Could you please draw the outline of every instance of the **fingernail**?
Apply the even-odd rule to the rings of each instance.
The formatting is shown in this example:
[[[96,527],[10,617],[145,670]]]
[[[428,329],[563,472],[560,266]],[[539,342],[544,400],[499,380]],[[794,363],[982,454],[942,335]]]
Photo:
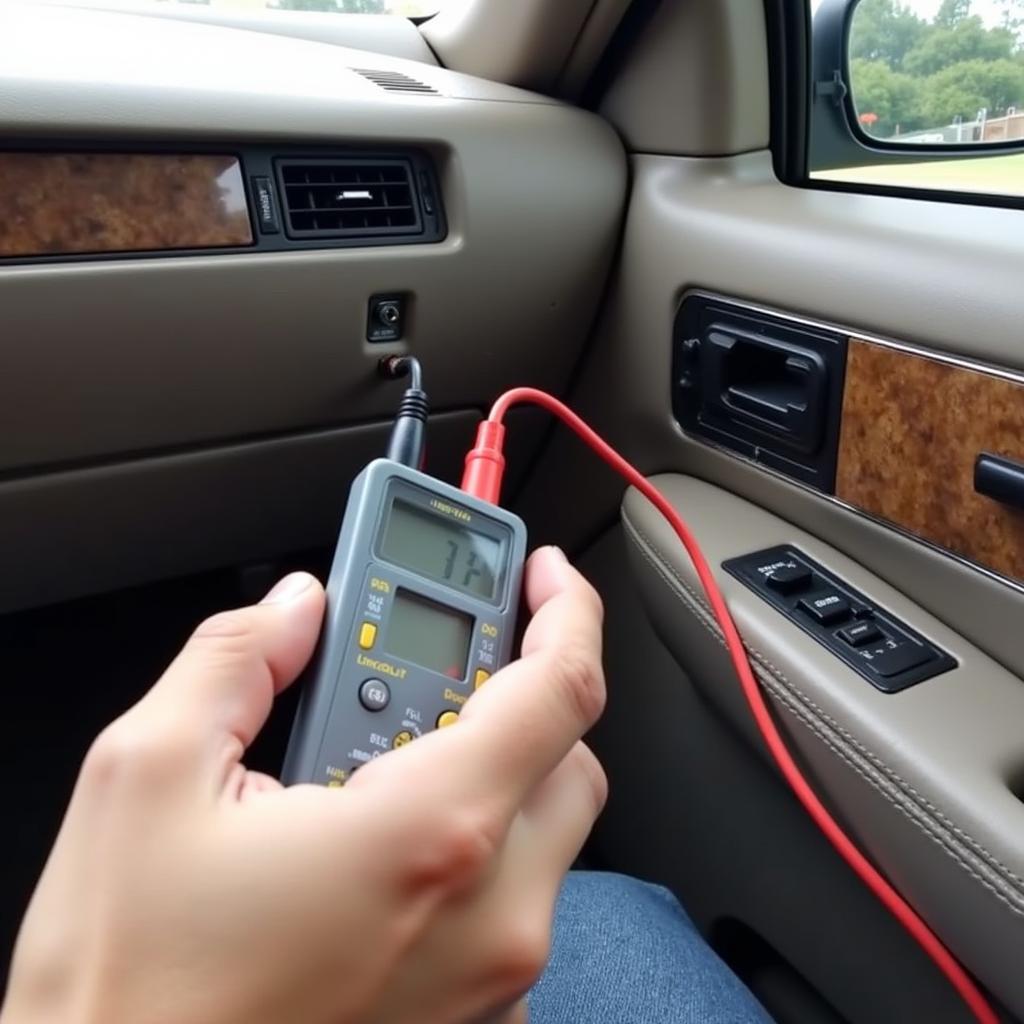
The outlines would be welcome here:
[[[309,588],[314,578],[306,572],[294,572],[279,580],[261,601],[260,604],[285,603],[290,601]]]
[[[555,557],[564,562],[569,562],[564,552],[559,546],[551,545],[549,549]]]

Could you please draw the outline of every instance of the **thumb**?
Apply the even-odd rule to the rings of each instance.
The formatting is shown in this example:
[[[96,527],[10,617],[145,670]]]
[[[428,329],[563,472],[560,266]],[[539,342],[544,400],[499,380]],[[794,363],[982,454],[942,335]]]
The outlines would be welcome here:
[[[294,573],[282,579],[258,605],[217,614],[200,624],[177,657],[136,710],[156,731],[165,727],[191,736],[202,747],[222,757],[223,747],[218,740],[235,738],[239,745],[238,755],[249,746],[267,719],[275,696],[294,681],[313,653],[323,616],[325,592],[317,580],[307,573]]]

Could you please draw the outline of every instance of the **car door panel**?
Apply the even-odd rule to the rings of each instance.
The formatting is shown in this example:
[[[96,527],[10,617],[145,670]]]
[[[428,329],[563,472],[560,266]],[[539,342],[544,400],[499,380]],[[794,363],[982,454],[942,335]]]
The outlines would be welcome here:
[[[929,961],[835,853],[773,771],[763,748],[757,741],[727,663],[714,688],[714,699],[688,675],[689,660],[701,652],[679,653],[685,629],[696,628],[698,645],[712,638],[689,614],[676,607],[670,632],[678,637],[670,647],[654,628],[646,602],[634,584],[628,543],[619,525],[603,534],[579,556],[578,564],[603,595],[606,610],[605,661],[609,692],[607,712],[588,738],[610,776],[609,800],[587,850],[594,864],[660,882],[678,893],[690,916],[719,953],[747,983],[779,1024],[849,1024],[856,1021],[927,1021],[931,1024],[961,1024],[963,1011]]]
[[[655,476],[652,481],[686,517],[712,565],[776,544],[792,544],[953,655],[958,667],[894,695],[877,690],[751,590],[719,569],[716,573],[764,688],[774,697],[792,742],[808,761],[828,797],[890,878],[946,939],[958,956],[1012,1007],[1024,1007],[1024,993],[1014,966],[1024,934],[1024,806],[1011,787],[1024,761],[1024,685],[1015,677],[891,586],[804,531],[718,488],[687,476]],[[694,570],[662,517],[635,491],[625,497],[623,520],[636,580],[659,633],[672,651],[688,665],[694,683],[759,746],[749,716]]]
[[[973,492],[973,458],[987,448],[1020,459],[1019,386],[1024,368],[1014,283],[1022,213],[891,197],[817,192],[780,185],[766,152],[725,158],[635,154],[623,254],[587,363],[572,397],[575,406],[645,473],[664,473],[680,513],[698,529],[744,636],[789,682],[765,674],[772,702],[820,791],[868,852],[1014,1015],[1024,1011],[1014,951],[1020,948],[1022,850],[1019,790],[1024,653],[1017,626],[1024,612],[1018,513]],[[614,707],[623,707],[642,672],[644,709],[604,723],[594,746],[609,765],[612,789],[627,787],[595,839],[596,855],[665,881],[703,910],[702,924],[712,936],[733,920],[749,927],[826,1001],[822,1018],[959,1020],[962,1011],[934,974],[909,1001],[897,992],[920,955],[905,944],[876,962],[868,993],[856,968],[823,963],[880,944],[887,930],[866,909],[836,923],[826,908],[791,911],[771,896],[732,892],[709,863],[695,867],[673,820],[695,813],[686,787],[707,787],[711,837],[734,876],[773,864],[763,883],[784,885],[781,864],[804,862],[782,811],[762,815],[749,809],[753,770],[727,755],[742,784],[750,829],[731,839],[730,804],[738,798],[737,781],[691,774],[675,790],[667,780],[676,742],[696,742],[693,731],[659,719],[672,687],[693,687],[711,709],[699,726],[716,734],[720,717],[756,751],[762,750],[717,637],[679,602],[696,588],[678,543],[647,513],[641,528],[658,536],[661,557],[631,545],[633,574],[646,608],[681,674],[648,680],[642,665],[660,663],[646,646],[609,670]],[[703,291],[847,338],[846,386],[835,497],[684,432],[674,416],[673,323],[684,298]],[[796,543],[955,654],[959,667],[897,694],[881,694],[721,570],[721,561],[776,543]],[[575,439],[556,437],[520,505],[529,520],[546,515],[546,538],[580,550],[616,520],[619,488],[609,474],[596,479],[575,455]],[[657,798],[637,790],[638,774],[623,757],[642,735]],[[605,590],[613,609],[608,636],[630,627],[621,605]],[[625,835],[637,846],[667,842],[672,854],[626,853]],[[661,813],[632,820],[628,805],[655,798]],[[790,999],[774,1009],[782,1020],[807,1020]],[[828,871],[832,853],[821,853],[802,872]],[[636,525],[636,498],[625,503],[627,530]],[[877,380],[878,349],[893,380]]]

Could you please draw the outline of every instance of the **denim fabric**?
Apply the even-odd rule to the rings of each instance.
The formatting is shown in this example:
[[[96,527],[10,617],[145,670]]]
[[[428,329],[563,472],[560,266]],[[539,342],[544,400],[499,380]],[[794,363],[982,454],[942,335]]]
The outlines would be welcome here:
[[[665,889],[612,873],[572,872],[565,881],[556,910],[551,955],[546,970],[528,997],[530,1024],[771,1024],[771,1020],[747,989],[704,941],[672,895]]]

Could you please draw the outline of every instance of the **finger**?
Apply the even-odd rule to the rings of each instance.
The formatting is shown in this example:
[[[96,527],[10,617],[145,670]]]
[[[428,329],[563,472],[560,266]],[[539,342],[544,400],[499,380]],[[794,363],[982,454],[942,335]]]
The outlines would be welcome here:
[[[270,792],[277,792],[284,788],[281,782],[273,777],[257,771],[246,770],[238,792],[238,799],[242,801]]]
[[[234,737],[241,750],[250,744],[266,721],[275,695],[293,681],[312,655],[323,616],[324,592],[317,580],[307,573],[294,573],[281,580],[259,605],[221,613],[202,622],[156,685],[138,706],[137,716],[147,718],[154,729],[177,730],[205,744],[211,738]]]
[[[558,547],[544,547],[534,552],[526,565],[524,584],[527,605],[533,616],[524,634],[521,653],[524,657],[561,639],[559,633],[564,627],[559,601],[568,599],[580,603],[590,603],[592,614],[586,621],[578,620],[575,625],[588,627],[588,635],[579,637],[585,642],[596,642],[600,651],[603,607],[599,596],[590,584],[568,561]]]
[[[601,659],[601,603],[592,586],[554,549],[541,549],[528,562],[526,581],[527,600],[536,611],[524,638],[524,657],[499,672],[466,703],[459,726],[450,730],[452,743],[457,739],[474,771],[461,773],[457,780],[504,800],[503,813],[509,817],[536,786],[549,775],[596,720],[604,706],[605,693]]]
[[[496,1015],[489,1018],[480,1024],[528,1024],[528,1010],[526,998],[522,998],[512,1007]]]
[[[579,742],[550,775],[540,785],[524,806],[522,814],[531,834],[526,856],[537,857],[536,877],[547,879],[552,887],[550,895],[553,900],[564,877],[576,859],[606,801],[607,795],[607,780],[600,763],[584,743]]]

